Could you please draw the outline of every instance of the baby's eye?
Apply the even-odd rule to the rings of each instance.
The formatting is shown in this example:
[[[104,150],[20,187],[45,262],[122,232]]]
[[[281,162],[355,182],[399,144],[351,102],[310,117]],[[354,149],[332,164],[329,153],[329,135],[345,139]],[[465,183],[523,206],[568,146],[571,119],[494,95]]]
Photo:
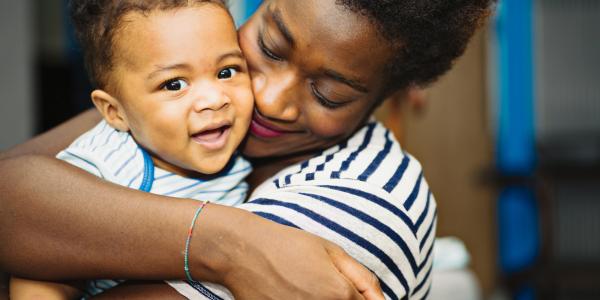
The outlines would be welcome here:
[[[218,74],[218,79],[228,79],[234,76],[238,71],[235,67],[229,67],[222,69]]]
[[[188,83],[182,79],[172,79],[174,80],[170,80],[164,83],[163,88],[164,89],[171,91],[178,91],[183,89],[187,87],[188,85]]]

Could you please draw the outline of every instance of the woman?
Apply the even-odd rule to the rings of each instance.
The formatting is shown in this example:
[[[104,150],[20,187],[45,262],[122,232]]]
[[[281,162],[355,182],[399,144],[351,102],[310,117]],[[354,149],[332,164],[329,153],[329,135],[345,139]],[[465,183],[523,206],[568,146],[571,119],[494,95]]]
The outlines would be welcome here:
[[[453,60],[461,55],[471,34],[488,14],[491,0],[449,1],[270,0],[264,2],[256,13],[240,30],[240,44],[248,60],[256,102],[256,110],[244,153],[254,160],[255,170],[249,182],[255,186],[263,183],[250,198],[250,204],[267,205],[268,200],[297,205],[307,197],[321,201],[326,198],[342,205],[356,200],[371,220],[361,219],[351,233],[338,240],[332,235],[328,236],[369,267],[374,266],[394,275],[380,278],[384,292],[391,298],[427,298],[435,220],[435,205],[416,161],[404,153],[385,129],[369,120],[371,112],[387,97],[403,93],[412,86],[428,84],[449,69]],[[13,157],[1,161],[2,177],[0,184],[3,195],[0,213],[0,256],[3,269],[20,276],[53,279],[88,278],[127,278],[150,279],[183,278],[181,246],[195,207],[194,202],[141,193],[110,185],[49,157],[98,120],[94,113],[86,113],[73,121],[4,155]],[[376,297],[375,281],[346,257],[341,249],[326,241],[297,230],[270,222],[242,210],[211,205],[202,214],[193,238],[191,268],[194,278],[224,284],[238,299],[358,299],[361,292],[364,297]],[[375,223],[372,219],[397,221],[395,243],[363,243]],[[367,207],[376,198],[395,207],[388,211]],[[317,205],[310,210],[318,214],[324,208]],[[379,228],[375,233],[388,236],[386,229]],[[334,228],[336,224],[318,223],[327,228]]]

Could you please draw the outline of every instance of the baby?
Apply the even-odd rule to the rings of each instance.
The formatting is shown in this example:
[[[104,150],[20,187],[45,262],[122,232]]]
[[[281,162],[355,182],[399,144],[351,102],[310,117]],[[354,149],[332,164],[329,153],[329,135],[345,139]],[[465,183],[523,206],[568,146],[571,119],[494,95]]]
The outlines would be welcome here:
[[[253,109],[253,97],[246,62],[239,47],[234,23],[223,2],[215,0],[194,1],[74,0],[70,4],[76,31],[84,51],[86,66],[97,89],[91,93],[92,101],[105,120],[80,137],[70,146],[58,154],[59,158],[111,182],[148,192],[176,197],[208,200],[228,205],[240,204],[246,198],[247,186],[243,180],[250,171],[250,164],[235,153],[248,128]],[[11,299],[62,299],[82,296],[81,292],[71,286],[12,278],[10,287]],[[95,280],[86,284],[85,294],[93,295],[119,284],[114,280]]]

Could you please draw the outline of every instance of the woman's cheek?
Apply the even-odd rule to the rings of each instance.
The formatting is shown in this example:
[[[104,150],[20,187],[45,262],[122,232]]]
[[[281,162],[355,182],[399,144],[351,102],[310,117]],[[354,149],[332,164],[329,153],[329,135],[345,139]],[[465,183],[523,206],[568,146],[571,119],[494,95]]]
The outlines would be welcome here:
[[[309,120],[309,125],[310,123],[312,133],[319,136],[324,137],[337,137],[345,134],[348,132],[348,128],[354,124],[349,124],[351,119],[349,118],[342,118],[330,116],[326,116],[322,115],[320,118]]]
[[[308,121],[312,128],[313,133],[316,133],[324,137],[330,137],[343,135],[345,136],[353,132],[361,122],[365,121],[366,115],[368,112],[368,108],[355,104],[362,104],[360,103],[352,103],[352,104],[334,109],[329,109],[318,106],[312,108],[311,117]]]

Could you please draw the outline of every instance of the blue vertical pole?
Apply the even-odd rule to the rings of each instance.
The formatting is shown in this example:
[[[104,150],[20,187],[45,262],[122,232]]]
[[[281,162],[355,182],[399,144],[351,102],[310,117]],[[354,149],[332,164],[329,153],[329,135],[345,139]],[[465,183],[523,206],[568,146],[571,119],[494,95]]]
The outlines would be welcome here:
[[[534,78],[533,49],[533,0],[502,0],[499,5],[496,31],[498,50],[499,109],[496,154],[497,168],[502,176],[511,177],[531,178],[534,174],[536,162],[534,120]],[[500,193],[497,213],[498,219],[499,259],[501,270],[506,274],[521,271],[533,265],[539,253],[540,235],[538,217],[538,208],[534,188],[526,183],[507,185]],[[524,300],[535,299],[535,290],[526,282],[524,287],[514,292],[515,299]]]
[[[505,0],[500,1],[497,31],[499,50],[499,62],[500,98],[497,150],[497,167],[504,175],[512,175],[527,176],[531,175],[534,169],[536,160],[535,156],[534,125],[534,77],[533,54],[533,0]]]

